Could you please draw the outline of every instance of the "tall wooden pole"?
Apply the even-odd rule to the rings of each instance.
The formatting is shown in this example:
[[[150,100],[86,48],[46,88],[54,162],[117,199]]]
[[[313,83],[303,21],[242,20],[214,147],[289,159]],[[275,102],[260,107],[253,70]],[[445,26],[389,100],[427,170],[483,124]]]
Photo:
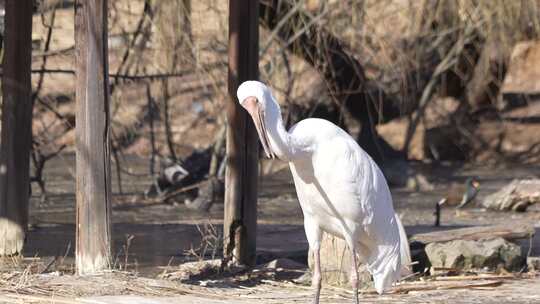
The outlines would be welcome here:
[[[227,141],[227,161],[226,179],[224,227],[224,254],[225,258],[244,265],[254,265],[256,254],[257,188],[258,166],[258,139],[256,131],[247,112],[240,107],[236,95],[237,88],[244,81],[258,79],[258,18],[259,0],[229,0],[229,60],[228,83],[229,99],[226,105],[228,122]]]
[[[2,91],[3,96],[2,111],[2,122],[0,147],[0,255],[11,255],[21,252],[23,245],[27,228],[29,195],[29,161],[31,145],[32,106],[31,101],[31,42],[33,5],[31,0],[7,0],[5,4],[5,45],[3,59],[3,68]]]
[[[77,210],[76,241],[76,268],[78,274],[92,274],[109,268],[110,264],[111,237],[110,232],[110,202],[111,194],[110,159],[109,102],[108,77],[107,27],[107,0],[81,0],[77,2],[75,21],[76,63],[76,191]]]

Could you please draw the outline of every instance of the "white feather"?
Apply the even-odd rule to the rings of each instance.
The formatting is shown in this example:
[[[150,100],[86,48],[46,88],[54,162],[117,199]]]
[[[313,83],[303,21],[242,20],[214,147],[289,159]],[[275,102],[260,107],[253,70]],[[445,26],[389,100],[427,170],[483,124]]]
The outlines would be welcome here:
[[[402,276],[402,265],[410,264],[410,256],[407,239],[401,223],[395,214],[391,196],[387,183],[381,171],[368,154],[344,131],[329,121],[313,118],[300,121],[287,132],[283,126],[279,106],[268,88],[260,82],[250,81],[242,84],[238,90],[238,97],[240,102],[251,96],[257,98],[265,112],[264,117],[271,149],[281,159],[289,162],[299,200],[304,216],[306,235],[311,248],[318,248],[323,231],[344,239],[350,248],[354,248],[366,262],[374,280],[376,289],[380,294]]]

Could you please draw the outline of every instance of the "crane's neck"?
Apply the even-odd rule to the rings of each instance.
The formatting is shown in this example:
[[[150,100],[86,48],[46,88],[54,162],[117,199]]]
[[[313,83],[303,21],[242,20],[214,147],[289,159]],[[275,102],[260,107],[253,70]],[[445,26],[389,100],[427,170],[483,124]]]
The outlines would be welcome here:
[[[269,143],[274,154],[280,159],[284,161],[291,161],[294,154],[294,143],[290,134],[286,130],[283,124],[280,108],[277,102],[273,98],[271,95],[265,101],[265,122],[267,129]]]

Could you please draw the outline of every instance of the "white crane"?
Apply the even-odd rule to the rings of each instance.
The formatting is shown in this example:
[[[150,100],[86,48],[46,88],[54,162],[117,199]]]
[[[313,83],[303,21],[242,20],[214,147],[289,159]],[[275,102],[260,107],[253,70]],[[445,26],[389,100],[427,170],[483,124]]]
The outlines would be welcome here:
[[[304,216],[304,226],[311,253],[314,255],[314,267],[312,277],[312,285],[314,289],[314,303],[318,303],[321,288],[320,249],[322,233],[326,232],[344,239],[352,253],[351,284],[354,290],[355,303],[358,303],[358,281],[357,256],[366,264],[373,277],[376,290],[381,293],[404,275],[410,262],[409,246],[402,224],[394,211],[390,192],[382,172],[366,152],[362,150],[350,135],[329,121],[313,118],[302,120],[286,132],[282,122],[280,107],[267,86],[257,81],[246,81],[238,87],[237,96],[240,103],[252,117],[264,150],[267,156],[289,162],[299,200]]]

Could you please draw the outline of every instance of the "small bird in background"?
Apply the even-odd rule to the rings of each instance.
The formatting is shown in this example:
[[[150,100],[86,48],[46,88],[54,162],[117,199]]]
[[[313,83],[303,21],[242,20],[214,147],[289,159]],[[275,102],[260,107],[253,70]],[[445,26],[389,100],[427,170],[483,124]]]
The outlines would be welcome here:
[[[436,205],[436,209],[435,214],[436,217],[435,222],[435,226],[440,226],[440,210],[442,206],[454,206],[457,210],[461,209],[474,200],[476,196],[479,191],[480,184],[475,178],[469,177],[464,184],[455,184],[451,185],[447,192],[447,195],[440,200]]]

